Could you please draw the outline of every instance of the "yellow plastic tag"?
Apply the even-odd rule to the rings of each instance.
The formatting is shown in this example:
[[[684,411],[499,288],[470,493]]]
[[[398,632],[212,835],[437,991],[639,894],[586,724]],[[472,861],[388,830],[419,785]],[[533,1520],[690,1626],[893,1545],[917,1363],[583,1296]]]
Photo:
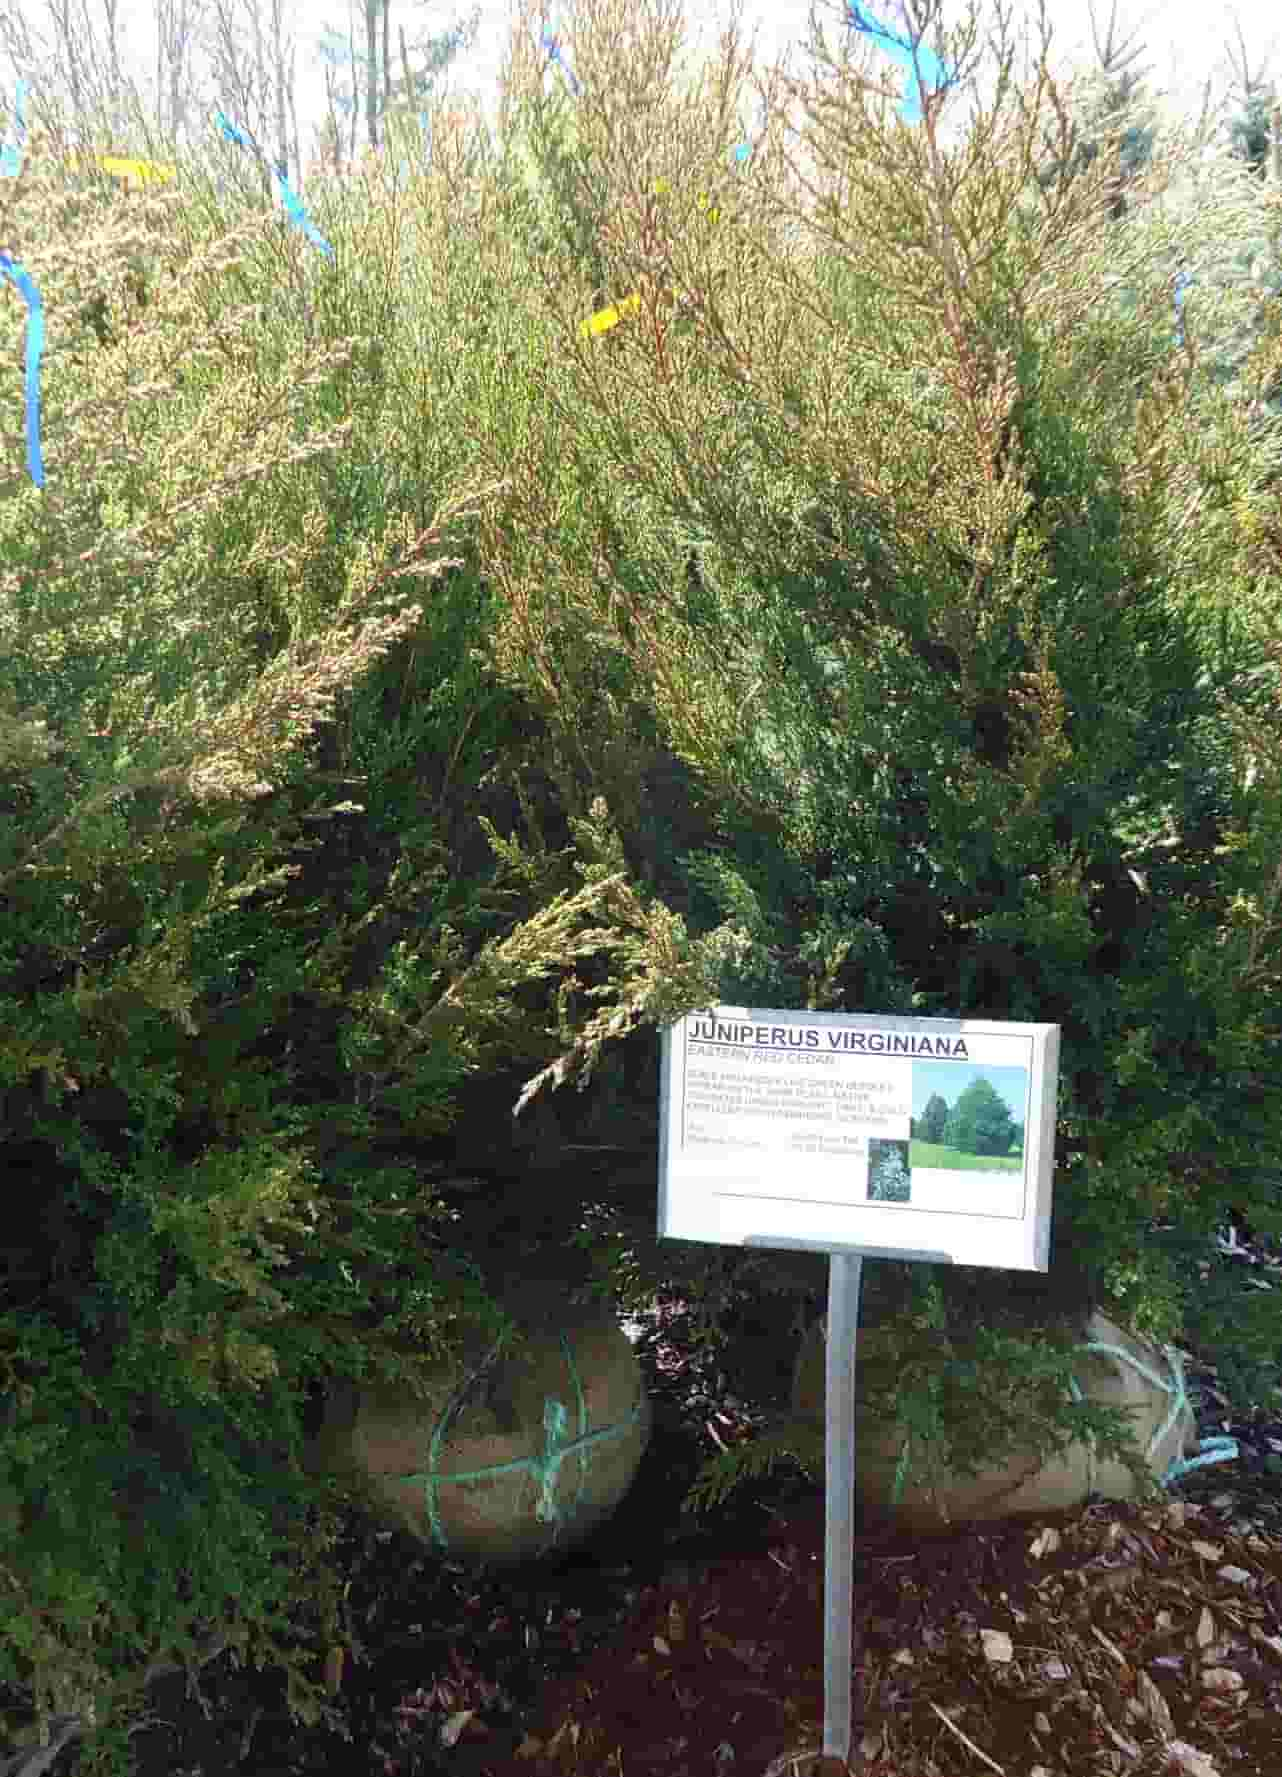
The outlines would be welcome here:
[[[586,337],[604,334],[614,328],[626,315],[636,312],[640,306],[640,296],[636,292],[622,299],[619,303],[598,311],[580,324],[580,333]]]
[[[112,175],[124,178],[131,186],[135,181],[140,185],[149,181],[168,182],[176,178],[176,170],[173,165],[117,156],[98,156],[98,165]]]

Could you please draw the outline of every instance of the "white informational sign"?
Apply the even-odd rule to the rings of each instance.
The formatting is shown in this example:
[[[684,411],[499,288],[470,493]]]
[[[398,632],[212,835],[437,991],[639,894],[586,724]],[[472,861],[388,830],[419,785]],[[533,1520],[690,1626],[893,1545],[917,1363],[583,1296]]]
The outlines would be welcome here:
[[[1059,1036],[1057,1025],[725,1007],[682,1018],[663,1033],[658,1231],[661,1236],[736,1245],[784,1247],[1046,1272],[1048,1265]]]

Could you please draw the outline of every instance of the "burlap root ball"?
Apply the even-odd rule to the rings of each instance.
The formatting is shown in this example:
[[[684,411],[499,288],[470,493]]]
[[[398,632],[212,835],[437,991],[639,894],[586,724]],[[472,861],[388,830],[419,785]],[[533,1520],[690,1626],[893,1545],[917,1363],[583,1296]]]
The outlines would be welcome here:
[[[651,1411],[638,1360],[626,1335],[608,1314],[566,1308],[557,1327],[521,1328],[529,1337],[524,1350],[491,1346],[435,1374],[426,1400],[407,1389],[344,1385],[332,1389],[309,1465],[347,1479],[373,1518],[389,1526],[401,1527],[451,1558],[503,1567],[563,1553],[582,1541],[618,1507],[636,1475],[650,1433]]]
[[[892,1503],[900,1447],[865,1406],[858,1386],[860,1350],[877,1351],[877,1332],[860,1330],[856,1346],[856,1417],[855,1440],[857,1512],[861,1520],[872,1523],[890,1521],[903,1528],[929,1530],[965,1522],[1018,1517],[1080,1506],[1092,1491],[1106,1498],[1126,1499],[1135,1493],[1132,1473],[1118,1460],[1100,1461],[1082,1441],[1042,1463],[1031,1450],[970,1477],[943,1470],[929,1477],[909,1474],[897,1503]],[[1148,1381],[1134,1365],[1111,1356],[1084,1352],[1074,1375],[1084,1400],[1128,1409],[1136,1442],[1152,1473],[1161,1479],[1172,1461],[1197,1448],[1196,1423],[1187,1402],[1151,1452],[1149,1442],[1168,1419],[1176,1397]],[[803,1340],[794,1372],[793,1407],[803,1417],[821,1421],[824,1415],[825,1359],[824,1322],[818,1321]],[[1085,1324],[1082,1342],[1117,1346],[1172,1388],[1177,1381],[1165,1354],[1096,1311]]]

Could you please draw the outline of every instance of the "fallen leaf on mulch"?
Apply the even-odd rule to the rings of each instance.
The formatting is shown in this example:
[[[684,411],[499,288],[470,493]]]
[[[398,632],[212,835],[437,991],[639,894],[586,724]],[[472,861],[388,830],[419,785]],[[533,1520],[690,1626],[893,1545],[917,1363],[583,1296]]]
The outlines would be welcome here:
[[[1219,1771],[1208,1756],[1182,1741],[1175,1741],[1167,1749],[1169,1758],[1186,1777],[1220,1777]]]
[[[442,1724],[440,1730],[440,1742],[443,1747],[450,1748],[456,1746],[462,1733],[470,1723],[476,1722],[476,1711],[467,1709],[450,1714]],[[484,1730],[483,1724],[477,1722],[477,1726]]]

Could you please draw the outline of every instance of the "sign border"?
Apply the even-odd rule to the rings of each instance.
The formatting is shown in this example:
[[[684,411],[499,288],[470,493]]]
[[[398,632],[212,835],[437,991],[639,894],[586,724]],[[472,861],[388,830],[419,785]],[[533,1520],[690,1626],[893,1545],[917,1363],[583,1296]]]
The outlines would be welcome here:
[[[983,1019],[920,1017],[912,1015],[714,1005],[688,1013],[661,1031],[659,1176],[657,1230],[659,1238],[689,1239],[715,1244],[786,1248],[923,1262],[978,1264],[1001,1269],[1048,1271],[1060,1030],[1060,1025]],[[768,1234],[723,1240],[712,1234],[693,1234],[673,1225],[676,1189],[673,1117],[683,1100],[682,1074],[686,1039],[692,1020],[709,1017],[750,1022],[857,1027],[873,1031],[962,1036],[1028,1036],[1033,1039],[1029,1087],[1032,1115],[1026,1128],[1025,1213],[1019,1221],[1003,1217],[1010,1237],[994,1226],[991,1257],[983,1260],[959,1259],[934,1245],[930,1218],[957,1213],[923,1210],[913,1214],[912,1223],[919,1231],[918,1245],[857,1244],[836,1240]],[[1000,1218],[984,1218],[992,1226]]]

